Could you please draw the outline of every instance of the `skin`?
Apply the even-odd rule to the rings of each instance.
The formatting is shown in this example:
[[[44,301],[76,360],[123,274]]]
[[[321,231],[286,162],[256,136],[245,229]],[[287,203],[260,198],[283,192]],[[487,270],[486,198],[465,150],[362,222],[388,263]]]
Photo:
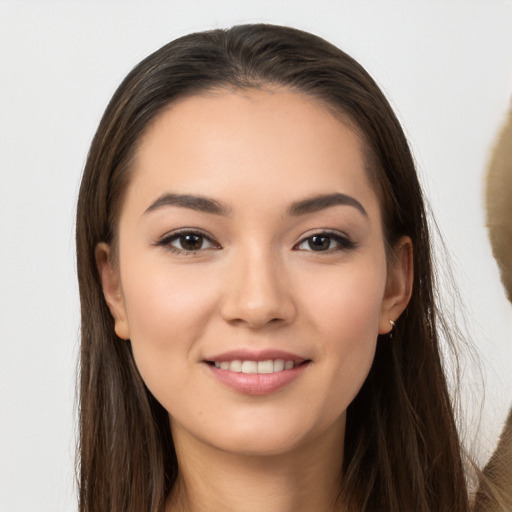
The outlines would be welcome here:
[[[106,244],[98,244],[96,254],[105,296],[115,320],[116,333],[122,338],[131,340],[135,361],[148,388],[168,411],[180,467],[179,482],[168,503],[169,510],[259,510],[273,511],[334,510],[342,461],[346,409],[363,384],[374,358],[377,335],[389,332],[409,300],[412,283],[411,242],[404,237],[395,248],[395,259],[386,260],[379,201],[365,171],[361,140],[351,128],[313,99],[285,89],[215,92],[179,101],[159,116],[142,138],[119,220],[117,257]],[[310,360],[299,377],[280,390],[257,397],[239,392],[220,383],[204,360],[233,349],[281,349]],[[164,194],[201,196],[223,204],[223,212],[211,213],[161,199]],[[296,205],[317,196],[335,193],[350,197],[348,204],[332,204],[312,211]],[[197,251],[184,251],[184,239],[172,235],[182,228],[205,235]],[[320,236],[322,250],[312,250],[313,235]]]

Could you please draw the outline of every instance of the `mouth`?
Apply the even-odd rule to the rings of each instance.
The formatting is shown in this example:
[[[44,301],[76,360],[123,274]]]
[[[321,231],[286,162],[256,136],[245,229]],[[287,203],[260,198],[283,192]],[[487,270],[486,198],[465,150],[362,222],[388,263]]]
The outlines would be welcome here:
[[[267,395],[286,387],[301,376],[312,363],[310,359],[286,352],[274,350],[268,350],[257,352],[245,350],[240,350],[217,355],[208,358],[202,361],[209,369],[212,376],[223,385],[239,393],[247,395]]]
[[[299,361],[291,359],[270,359],[266,360],[234,359],[235,360],[211,361],[206,361],[206,363],[218,369],[237,373],[252,374],[269,374],[291,370],[299,366],[307,364],[312,361],[308,359]]]

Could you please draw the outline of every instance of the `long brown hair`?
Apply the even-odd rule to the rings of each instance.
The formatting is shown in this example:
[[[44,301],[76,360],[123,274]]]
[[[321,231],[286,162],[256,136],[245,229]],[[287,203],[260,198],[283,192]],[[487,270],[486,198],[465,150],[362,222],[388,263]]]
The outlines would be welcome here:
[[[284,86],[319,99],[329,109],[348,118],[364,139],[368,171],[381,202],[385,240],[390,248],[403,234],[411,237],[414,249],[414,288],[410,303],[397,323],[392,339],[379,339],[374,363],[365,384],[348,408],[343,471],[340,482],[340,499],[349,510],[465,511],[470,508],[455,419],[441,362],[428,225],[421,191],[406,138],[387,100],[368,73],[348,55],[319,37],[294,29],[263,24],[241,26],[189,35],[173,41],[146,58],[130,72],[110,101],[93,140],[82,180],[77,210],[77,255],[82,321],[81,336],[79,488],[80,512],[162,512],[165,499],[176,481],[178,469],[167,413],[146,388],[134,363],[129,342],[116,337],[112,318],[103,297],[93,252],[99,242],[115,243],[117,218],[131,170],[131,161],[142,134],[163,109],[178,99],[220,87],[237,88]]]

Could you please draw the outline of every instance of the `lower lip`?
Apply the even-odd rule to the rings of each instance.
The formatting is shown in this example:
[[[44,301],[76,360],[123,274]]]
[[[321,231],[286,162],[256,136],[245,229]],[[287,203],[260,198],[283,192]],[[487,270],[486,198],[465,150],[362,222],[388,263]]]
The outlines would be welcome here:
[[[212,365],[205,363],[216,379],[226,386],[242,394],[257,396],[261,396],[275,392],[283,388],[298,378],[311,363],[307,362],[288,370],[284,370],[277,372],[266,374],[249,373],[235,372],[227,370],[222,370]]]

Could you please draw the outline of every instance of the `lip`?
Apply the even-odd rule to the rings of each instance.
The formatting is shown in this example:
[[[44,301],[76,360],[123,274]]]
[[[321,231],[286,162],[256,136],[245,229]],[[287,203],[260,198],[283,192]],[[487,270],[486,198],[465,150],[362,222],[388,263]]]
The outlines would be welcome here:
[[[301,376],[304,371],[311,363],[310,359],[288,352],[273,349],[260,351],[246,350],[235,350],[212,356],[204,359],[203,362],[207,369],[214,378],[223,385],[239,393],[254,396],[260,396],[270,394],[278,391],[291,383]],[[287,361],[293,361],[296,366],[294,368],[277,372],[266,374],[249,374],[216,368],[211,362],[222,362],[240,360],[263,361],[281,359]]]

